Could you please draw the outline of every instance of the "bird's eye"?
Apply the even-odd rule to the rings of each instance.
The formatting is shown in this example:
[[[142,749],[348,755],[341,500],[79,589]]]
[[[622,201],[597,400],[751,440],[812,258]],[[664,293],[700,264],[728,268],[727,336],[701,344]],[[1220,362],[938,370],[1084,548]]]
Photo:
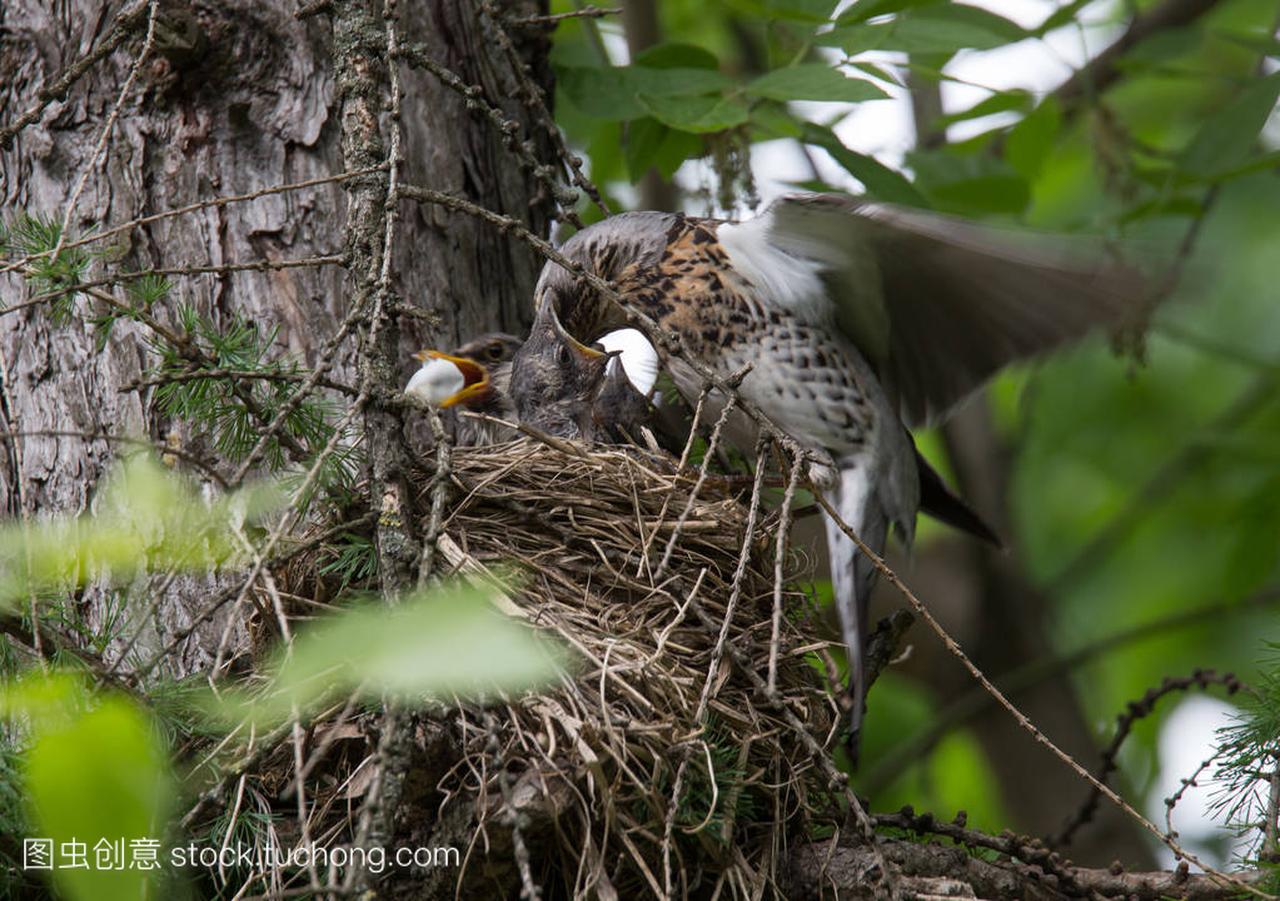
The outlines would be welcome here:
[[[557,363],[560,367],[568,367],[570,363],[570,352],[568,347],[562,344],[557,349],[556,355]]]
[[[495,343],[490,345],[489,346],[487,352],[489,358],[494,361],[500,360],[503,354],[503,347],[499,344]]]

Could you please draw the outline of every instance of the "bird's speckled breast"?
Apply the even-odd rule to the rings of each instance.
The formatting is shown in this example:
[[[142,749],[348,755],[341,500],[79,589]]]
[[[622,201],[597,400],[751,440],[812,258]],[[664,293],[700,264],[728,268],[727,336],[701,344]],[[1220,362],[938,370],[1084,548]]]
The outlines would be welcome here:
[[[875,423],[868,392],[877,390],[853,348],[828,324],[806,322],[761,293],[759,289],[734,269],[727,252],[715,236],[720,221],[677,216],[667,235],[666,247],[657,265],[632,264],[616,280],[621,293],[655,318],[662,327],[680,333],[691,353],[725,377],[750,363],[753,368],[741,386],[742,394],[765,410],[775,422],[795,437],[840,456],[857,451],[866,444]],[[700,385],[679,385],[683,394],[697,396]]]

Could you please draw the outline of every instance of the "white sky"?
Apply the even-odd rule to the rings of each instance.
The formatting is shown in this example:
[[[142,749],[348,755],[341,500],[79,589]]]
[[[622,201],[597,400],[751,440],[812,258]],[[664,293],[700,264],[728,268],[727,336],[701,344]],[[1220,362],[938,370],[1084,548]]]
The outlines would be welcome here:
[[[1215,730],[1231,724],[1238,709],[1223,700],[1196,694],[1185,699],[1163,722],[1158,741],[1159,771],[1142,809],[1147,817],[1163,829],[1165,820],[1165,799],[1174,796],[1184,778],[1191,778],[1202,763],[1214,754]],[[1172,819],[1173,827],[1179,834],[1179,843],[1208,862],[1227,863],[1205,845],[1206,841],[1223,836],[1223,824],[1209,816],[1215,792],[1210,771],[1197,778],[1197,786],[1188,788],[1175,808]],[[1171,868],[1176,863],[1171,851],[1161,845],[1160,863]],[[1237,851],[1247,851],[1248,842],[1237,842]]]

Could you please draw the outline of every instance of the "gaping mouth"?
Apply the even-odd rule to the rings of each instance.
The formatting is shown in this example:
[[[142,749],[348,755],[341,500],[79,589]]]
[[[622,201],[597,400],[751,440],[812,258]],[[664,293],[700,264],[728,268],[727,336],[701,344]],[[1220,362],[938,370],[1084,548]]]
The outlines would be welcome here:
[[[447,408],[459,404],[464,404],[483,393],[489,387],[489,376],[486,369],[469,358],[450,355],[436,350],[425,350],[413,355],[429,367],[441,365],[451,366],[461,378],[461,386],[449,396],[440,399],[437,404],[440,408]]]

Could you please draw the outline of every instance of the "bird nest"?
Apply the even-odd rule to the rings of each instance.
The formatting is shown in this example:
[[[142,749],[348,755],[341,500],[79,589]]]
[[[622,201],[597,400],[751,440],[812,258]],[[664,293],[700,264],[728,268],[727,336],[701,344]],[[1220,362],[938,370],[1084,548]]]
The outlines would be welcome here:
[[[765,504],[761,487],[678,468],[673,458],[628,447],[584,449],[523,439],[498,446],[456,449],[443,477],[449,493],[438,526],[436,569],[482,579],[497,569],[520,574],[497,605],[568,648],[569,670],[554,687],[486,709],[463,703],[424,714],[419,740],[433,746],[421,758],[421,799],[433,813],[411,828],[416,841],[433,840],[461,828],[465,862],[461,878],[464,894],[489,892],[513,878],[512,860],[554,895],[617,897],[722,891],[745,896],[771,881],[790,819],[833,810],[831,787],[807,745],[795,736],[798,722],[823,747],[832,748],[840,712],[830,691],[833,668],[811,617],[811,599],[793,583],[809,566],[798,552],[776,559],[781,513]],[[420,510],[430,511],[440,482],[433,459],[412,476]],[[295,581],[315,579],[316,560],[290,566]],[[290,590],[314,593],[315,583]],[[428,511],[419,531],[430,532]]]

